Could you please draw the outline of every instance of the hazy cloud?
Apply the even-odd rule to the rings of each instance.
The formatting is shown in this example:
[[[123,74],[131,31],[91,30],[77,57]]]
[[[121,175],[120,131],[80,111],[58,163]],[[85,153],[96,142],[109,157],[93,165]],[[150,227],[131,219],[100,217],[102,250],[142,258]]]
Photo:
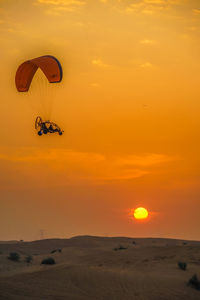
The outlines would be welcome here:
[[[200,9],[193,9],[193,13],[196,15],[200,15]]]
[[[129,1],[120,1],[116,0],[116,3],[115,8],[117,8],[120,12],[129,13],[140,13],[147,14],[151,15],[164,10],[171,8],[172,6],[181,4],[181,1],[179,0],[142,0],[137,2]]]
[[[81,6],[85,4],[85,1],[73,0],[37,0],[38,2],[39,3],[44,4],[48,4],[56,6]]]
[[[23,185],[23,180],[27,181],[28,179],[30,186],[34,182],[36,185],[42,183],[45,177],[45,182],[64,185],[85,183],[92,184],[105,184],[111,182],[129,180],[143,176],[152,172],[152,167],[168,162],[171,158],[162,154],[153,154],[118,156],[113,155],[108,156],[98,153],[77,152],[72,150],[60,149],[47,149],[20,148],[12,150],[2,148],[0,155],[1,166],[0,169],[2,174],[4,174],[1,181],[6,185],[5,176],[5,170],[9,170],[9,179],[7,183],[11,185],[17,183],[19,186],[19,181],[21,177],[20,185]]]
[[[92,60],[92,65],[93,65],[100,68],[106,69],[112,66],[110,65],[105,63],[99,58],[95,59]]]
[[[140,68],[153,68],[154,66],[152,63],[148,62],[142,64],[141,63]]]
[[[141,44],[148,45],[153,45],[157,43],[157,41],[148,39],[144,39],[140,41]]]
[[[157,154],[148,154],[140,156],[134,155],[130,155],[126,157],[118,157],[116,160],[118,165],[128,165],[141,166],[145,167],[154,165],[159,164],[170,160],[172,159],[166,156],[167,155]]]
[[[45,6],[46,9],[46,7],[48,8],[44,11],[48,14],[55,15],[60,15],[64,12],[72,12],[77,10],[78,9],[79,9],[86,4],[86,2],[82,0],[37,0],[36,4]]]

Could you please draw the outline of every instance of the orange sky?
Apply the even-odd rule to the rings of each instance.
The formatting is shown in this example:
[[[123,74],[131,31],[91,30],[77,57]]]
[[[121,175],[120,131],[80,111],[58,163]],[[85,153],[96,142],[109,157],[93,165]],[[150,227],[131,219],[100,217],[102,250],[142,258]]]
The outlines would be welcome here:
[[[24,239],[29,240],[41,238],[41,229],[44,237],[67,237],[80,234],[162,237],[174,237],[192,239],[200,239],[200,161],[199,157],[200,149],[200,91],[199,87],[200,75],[200,9],[198,0],[15,0],[0,0],[1,80],[0,147],[0,239]],[[40,71],[35,77],[30,92],[26,95],[18,94],[15,87],[14,77],[18,65],[24,61],[45,54],[55,55],[63,66],[64,75],[62,83],[49,86],[42,80]],[[51,119],[59,124],[66,132],[62,137],[56,135],[38,137],[34,129],[34,120],[37,115]],[[149,222],[137,223],[130,218],[130,211],[137,206],[145,206],[150,212]],[[50,115],[41,107],[46,102]]]

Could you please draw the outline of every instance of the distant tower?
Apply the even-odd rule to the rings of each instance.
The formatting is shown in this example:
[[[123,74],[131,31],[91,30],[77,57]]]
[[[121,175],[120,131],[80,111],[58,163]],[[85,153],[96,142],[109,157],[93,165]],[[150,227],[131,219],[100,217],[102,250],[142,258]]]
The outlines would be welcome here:
[[[44,229],[40,229],[40,238],[42,241],[45,237],[45,230]]]

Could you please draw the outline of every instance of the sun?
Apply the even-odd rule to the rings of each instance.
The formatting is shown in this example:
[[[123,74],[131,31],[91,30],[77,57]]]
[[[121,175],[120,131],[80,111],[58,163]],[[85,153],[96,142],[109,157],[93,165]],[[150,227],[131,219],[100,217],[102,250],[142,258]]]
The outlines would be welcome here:
[[[148,210],[142,207],[137,207],[139,208],[134,209],[134,213],[132,214],[134,214],[134,218],[138,220],[140,220],[147,219],[149,215],[149,214]]]

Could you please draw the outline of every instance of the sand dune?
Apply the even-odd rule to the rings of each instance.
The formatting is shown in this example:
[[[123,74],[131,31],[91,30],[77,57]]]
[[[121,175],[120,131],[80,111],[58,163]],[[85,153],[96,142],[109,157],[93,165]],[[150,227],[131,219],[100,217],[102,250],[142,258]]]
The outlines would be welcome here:
[[[185,299],[200,299],[200,292],[186,285],[189,278],[195,273],[200,274],[200,242],[168,239],[153,239],[93,237],[87,236],[81,236],[68,239],[53,239],[30,242],[16,242],[12,243],[4,242],[0,242],[0,299],[51,299],[84,300],[88,299],[101,300],[129,300],[136,299],[140,300]],[[52,257],[56,260],[56,265],[50,266],[40,265],[42,258]],[[14,262],[7,259],[9,252],[18,252],[21,258],[19,262]],[[188,269],[184,272],[177,267],[177,261],[187,261]],[[28,265],[24,260],[26,255],[33,255],[33,262]],[[50,253],[57,249],[62,249],[62,252]]]

